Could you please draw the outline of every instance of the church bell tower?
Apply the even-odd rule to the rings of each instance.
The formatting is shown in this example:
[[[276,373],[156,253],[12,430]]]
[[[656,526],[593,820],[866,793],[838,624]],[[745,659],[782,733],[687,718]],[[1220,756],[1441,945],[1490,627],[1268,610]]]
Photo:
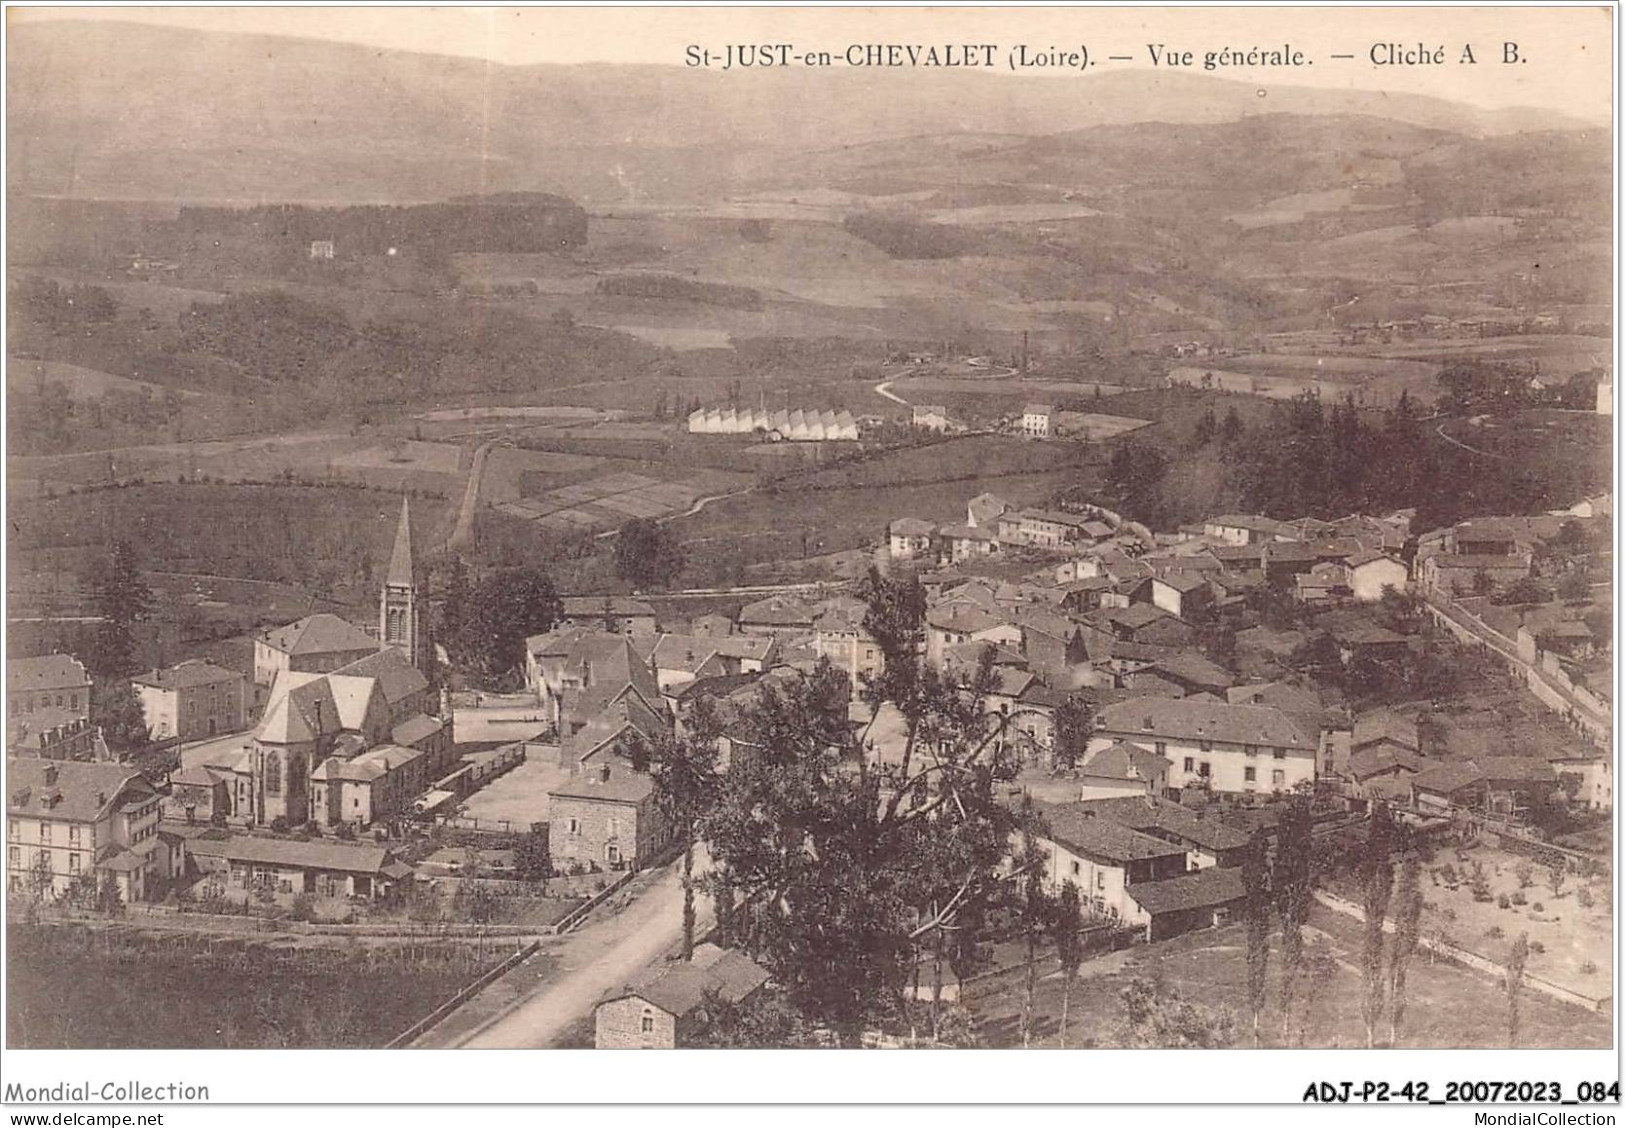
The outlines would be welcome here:
[[[401,649],[416,668],[423,669],[425,654],[421,621],[422,609],[417,575],[412,549],[408,499],[403,497],[401,513],[387,573],[380,595],[380,619],[379,638],[383,645]]]

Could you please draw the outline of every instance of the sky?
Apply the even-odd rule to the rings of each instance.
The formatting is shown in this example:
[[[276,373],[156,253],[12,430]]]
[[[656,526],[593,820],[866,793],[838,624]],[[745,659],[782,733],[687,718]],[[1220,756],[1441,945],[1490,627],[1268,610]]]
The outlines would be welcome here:
[[[1455,99],[1486,108],[1532,105],[1596,121],[1611,119],[1613,12],[1605,7],[1552,8],[1467,6],[1415,8],[1329,7],[900,7],[877,8],[795,7],[366,7],[274,6],[218,8],[65,7],[13,6],[6,10],[12,23],[43,19],[116,19],[216,30],[284,34],[494,60],[506,64],[644,63],[680,66],[689,43],[718,49],[730,43],[791,42],[799,49],[843,50],[848,43],[1026,43],[1038,48],[1087,46],[1094,54],[1134,54],[1132,66],[1149,67],[1147,44],[1157,43],[1198,53],[1225,47],[1300,48],[1317,61],[1307,68],[1218,70],[1221,77],[1327,88],[1386,89]],[[1368,53],[1378,43],[1447,48],[1443,66],[1375,66]],[[1517,42],[1522,64],[1500,63],[1505,41]],[[1457,63],[1463,44],[1472,44],[1479,65]],[[1354,60],[1331,60],[1330,54],[1353,54]]]

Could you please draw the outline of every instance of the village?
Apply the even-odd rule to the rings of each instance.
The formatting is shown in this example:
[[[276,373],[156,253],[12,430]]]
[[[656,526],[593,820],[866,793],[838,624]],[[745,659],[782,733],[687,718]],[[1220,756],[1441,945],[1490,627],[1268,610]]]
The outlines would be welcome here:
[[[1159,532],[1099,506],[1025,509],[986,491],[967,497],[962,523],[894,516],[875,543],[869,584],[908,584],[923,599],[911,659],[973,701],[1000,756],[997,803],[1027,820],[1010,841],[1007,866],[1035,847],[1047,895],[1074,889],[1091,962],[1234,924],[1247,913],[1249,851],[1274,841],[1293,802],[1311,804],[1317,842],[1349,844],[1380,809],[1426,851],[1455,850],[1461,869],[1434,867],[1423,932],[1430,952],[1497,969],[1506,913],[1553,941],[1529,971],[1550,997],[1595,1011],[1608,997],[1607,828],[1612,809],[1610,604],[1605,588],[1561,582],[1565,574],[1609,550],[1612,499],[1596,496],[1558,513],[1473,519],[1413,537],[1408,513],[1285,521],[1234,513]],[[452,690],[404,499],[373,622],[320,613],[257,635],[251,673],[193,658],[131,678],[150,736],[178,750],[160,769],[117,760],[90,717],[90,675],[67,653],[8,662],[7,894],[37,911],[89,917],[152,912],[189,927],[376,930],[431,919],[442,933],[510,937],[516,953],[410,1031],[412,1045],[535,1044],[537,1001],[489,1001],[546,941],[596,924],[606,958],[574,975],[594,987],[591,1013],[551,1016],[540,1028],[606,1047],[687,1045],[720,999],[736,1009],[774,986],[770,970],[741,950],[695,941],[721,929],[700,877],[673,876],[678,854],[704,854],[704,813],[682,821],[661,785],[659,755],[702,728],[724,777],[762,755],[761,701],[824,671],[847,685],[842,753],[892,787],[905,786],[917,733],[897,703],[875,692],[887,669],[863,583],[822,582],[745,599],[736,612],[674,616],[644,595],[563,597],[552,629],[524,640],[523,690],[504,694]],[[991,1031],[1000,1008],[997,967],[945,986],[938,966],[932,1007],[961,998]],[[1333,913],[1357,913],[1333,861],[1320,874],[1316,896]],[[1030,404],[1016,426],[1035,439],[1049,434],[1052,408]],[[1547,904],[1525,909],[1532,866],[1552,874]],[[1499,914],[1488,874],[1522,876],[1499,894]]]

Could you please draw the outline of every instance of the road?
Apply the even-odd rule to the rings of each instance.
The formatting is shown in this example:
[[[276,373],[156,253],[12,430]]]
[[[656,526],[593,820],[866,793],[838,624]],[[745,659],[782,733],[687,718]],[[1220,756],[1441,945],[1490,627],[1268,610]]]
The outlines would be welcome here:
[[[1441,422],[1436,429],[1438,436],[1447,442],[1459,448],[1479,456],[1496,459],[1503,459],[1507,456],[1482,450],[1460,441],[1448,434],[1445,429],[1446,423]]]
[[[681,860],[668,865],[660,876],[630,907],[611,917],[591,922],[555,951],[562,967],[562,976],[544,985],[537,993],[449,1045],[461,1048],[545,1048],[554,1044],[575,1022],[588,1015],[605,992],[625,985],[636,974],[681,942],[682,909]],[[703,934],[711,925],[712,907],[708,896],[696,894],[696,932]],[[708,866],[703,849],[696,850],[695,871],[697,878]]]
[[[469,478],[454,529],[447,543],[447,548],[454,549],[468,543],[472,535],[485,462],[491,448],[505,440],[499,438],[489,440],[478,447],[474,454]]]
[[[694,515],[700,512],[711,503],[749,494],[758,489],[753,485],[722,494],[708,495],[698,498],[687,510],[680,513],[668,514],[655,519],[657,524],[663,524],[673,520]],[[596,534],[595,539],[603,540],[617,537],[620,529],[616,527]]]

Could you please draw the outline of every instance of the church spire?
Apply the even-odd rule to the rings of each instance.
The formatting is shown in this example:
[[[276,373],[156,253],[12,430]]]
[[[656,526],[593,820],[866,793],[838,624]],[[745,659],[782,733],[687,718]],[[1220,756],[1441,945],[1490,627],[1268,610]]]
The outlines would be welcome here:
[[[403,495],[402,507],[386,580],[387,586],[400,587],[412,587],[415,582],[415,574],[411,542],[409,507],[409,500]]]

